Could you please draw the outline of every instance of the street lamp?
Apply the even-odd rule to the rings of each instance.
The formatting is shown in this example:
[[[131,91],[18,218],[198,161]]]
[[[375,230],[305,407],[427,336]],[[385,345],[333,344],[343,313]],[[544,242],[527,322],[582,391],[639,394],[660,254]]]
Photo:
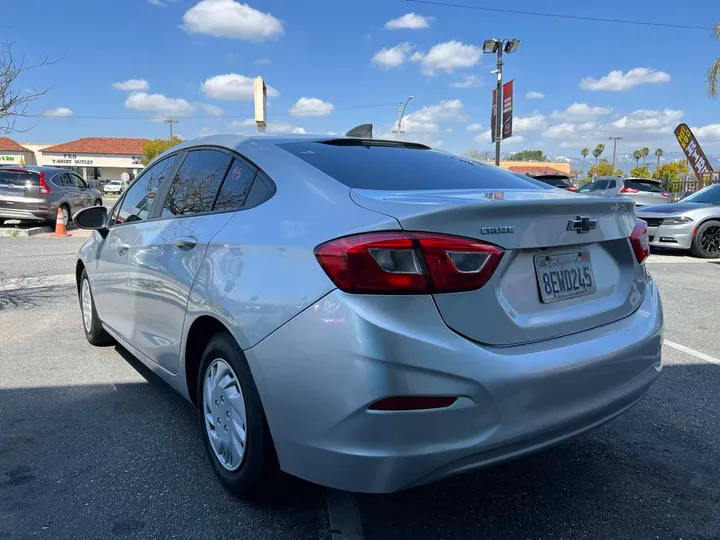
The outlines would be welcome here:
[[[497,54],[497,69],[491,73],[497,74],[496,105],[496,116],[494,128],[496,149],[495,164],[499,166],[500,160],[502,133],[502,114],[503,106],[502,85],[503,51],[508,54],[517,51],[520,41],[517,39],[489,39],[484,41],[483,46],[483,53],[492,54]]]
[[[391,131],[396,134],[396,139],[399,139],[401,133],[406,133],[402,129],[401,123],[404,116],[405,111],[409,103],[414,97],[410,95],[403,105],[403,101],[398,103],[398,122],[397,129]]]

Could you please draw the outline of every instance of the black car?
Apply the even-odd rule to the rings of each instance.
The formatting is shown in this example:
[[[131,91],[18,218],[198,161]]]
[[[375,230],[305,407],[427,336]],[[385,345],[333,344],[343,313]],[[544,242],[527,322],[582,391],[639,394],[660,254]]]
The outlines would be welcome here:
[[[567,190],[568,191],[577,192],[577,187],[572,182],[569,176],[561,174],[538,174],[536,175],[530,175],[534,178],[554,187]]]

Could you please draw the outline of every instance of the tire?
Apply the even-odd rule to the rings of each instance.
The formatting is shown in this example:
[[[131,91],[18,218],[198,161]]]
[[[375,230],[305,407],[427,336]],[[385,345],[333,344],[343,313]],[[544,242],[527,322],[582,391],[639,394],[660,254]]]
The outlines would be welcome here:
[[[102,206],[103,204],[102,200],[100,199],[96,199],[93,204],[95,206]]]
[[[709,259],[714,259],[720,257],[720,221],[714,220],[703,222],[696,230],[692,241],[691,252],[694,256]]]
[[[81,312],[82,322],[86,337],[89,343],[96,346],[101,346],[113,344],[114,340],[103,328],[97,313],[87,273],[85,269],[83,269],[78,290],[78,294]],[[86,320],[86,310],[89,312],[90,320]]]
[[[238,497],[245,500],[265,500],[281,494],[285,484],[285,475],[281,472],[267,421],[257,389],[242,350],[230,335],[224,332],[217,334],[211,338],[203,354],[198,377],[197,401],[200,412],[199,421],[206,452],[216,475],[225,488]],[[232,438],[232,433],[239,434],[240,430],[231,428],[234,421],[236,426],[242,418],[242,408],[244,408],[245,443],[239,454],[237,445],[229,444],[236,450],[234,459],[223,459],[221,442],[222,438]],[[212,399],[212,376],[224,371],[227,375],[220,379],[234,381],[236,385],[225,385],[224,391],[217,390],[215,397],[221,396],[219,400]],[[212,437],[211,433],[219,433],[220,437]],[[205,399],[206,388],[210,397]]]

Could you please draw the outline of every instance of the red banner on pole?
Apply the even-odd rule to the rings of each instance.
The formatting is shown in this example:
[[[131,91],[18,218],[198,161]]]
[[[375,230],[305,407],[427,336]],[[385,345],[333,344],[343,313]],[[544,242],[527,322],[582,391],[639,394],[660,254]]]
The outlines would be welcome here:
[[[513,79],[503,85],[503,109],[502,140],[512,136],[513,114]],[[492,102],[491,125],[492,142],[494,143],[496,139],[496,115],[497,93],[496,88],[492,92]]]

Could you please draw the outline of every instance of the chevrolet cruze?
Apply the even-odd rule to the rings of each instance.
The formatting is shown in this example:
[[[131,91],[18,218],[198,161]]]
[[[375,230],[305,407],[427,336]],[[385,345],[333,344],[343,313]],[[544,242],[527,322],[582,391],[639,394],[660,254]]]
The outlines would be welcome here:
[[[405,489],[537,451],[598,426],[626,411],[643,396],[660,372],[663,319],[659,293],[644,264],[649,252],[646,225],[634,216],[633,201],[576,195],[465,157],[436,151],[419,144],[336,136],[213,136],[183,143],[160,156],[143,171],[109,212],[103,207],[85,209],[75,216],[79,226],[95,230],[79,251],[76,272],[83,327],[91,345],[118,342],[197,407],[201,434],[213,469],[226,488],[243,497],[263,496],[285,473],[343,490],[380,493]]]

